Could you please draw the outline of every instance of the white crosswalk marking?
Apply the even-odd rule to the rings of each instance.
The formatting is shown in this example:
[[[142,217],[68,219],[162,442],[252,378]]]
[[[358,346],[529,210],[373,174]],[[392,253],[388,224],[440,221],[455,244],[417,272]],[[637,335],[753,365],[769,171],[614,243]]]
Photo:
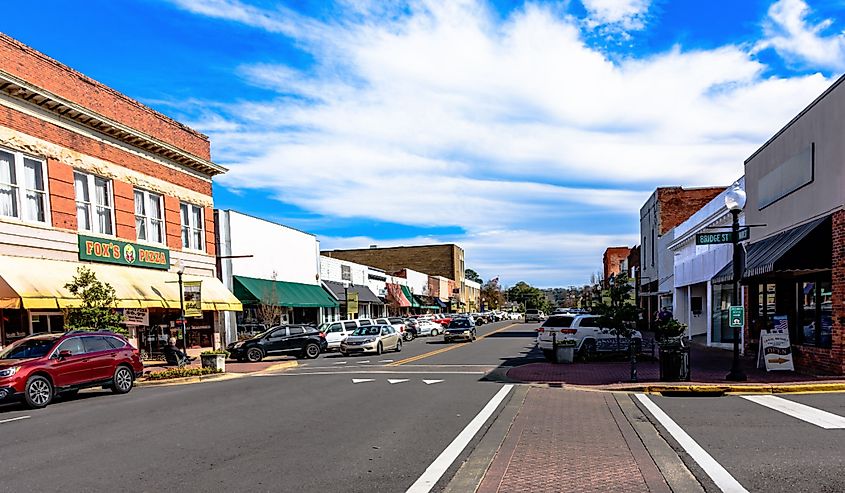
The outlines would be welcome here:
[[[427,385],[429,385],[439,383],[445,381],[443,380],[425,380],[424,378],[423,382]]]
[[[410,380],[408,379],[388,379],[389,384],[395,384],[400,383],[407,382]]]
[[[820,427],[826,429],[845,429],[845,419],[841,416],[818,409],[773,395],[749,395],[747,396],[739,396],[744,399],[780,412]]]
[[[375,381],[375,379],[354,379],[353,377],[352,382],[354,384],[369,382]]]
[[[338,362],[332,363],[335,365],[344,365],[348,363],[345,361],[341,361],[343,362]]]
[[[360,361],[357,363],[362,364],[367,364],[371,362],[368,360],[363,360],[365,361]]]
[[[395,361],[391,359],[386,359],[384,360],[379,360],[379,363],[391,363]]]

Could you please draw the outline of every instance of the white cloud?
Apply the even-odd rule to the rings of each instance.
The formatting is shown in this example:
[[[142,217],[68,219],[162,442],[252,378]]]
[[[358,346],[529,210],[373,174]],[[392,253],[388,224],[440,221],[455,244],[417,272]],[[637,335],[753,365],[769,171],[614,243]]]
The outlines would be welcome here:
[[[772,48],[785,59],[808,67],[839,71],[845,70],[845,35],[841,32],[824,35],[833,24],[833,19],[825,19],[815,24],[808,19],[813,12],[804,0],[778,0],[769,7],[767,19],[764,23],[765,39],[756,45],[756,50]]]
[[[642,30],[645,26],[645,17],[651,4],[651,0],[581,0],[581,1],[588,13],[588,24],[592,26],[605,25],[615,26],[626,31],[631,30]]]
[[[744,47],[729,45],[707,50],[686,50],[679,46],[652,56],[614,61],[585,42],[580,22],[544,6],[528,4],[500,21],[481,0],[409,2],[403,14],[380,10],[378,2],[347,0],[351,14],[339,13],[331,26],[282,10],[262,11],[230,1],[177,0],[190,11],[236,21],[290,37],[317,62],[307,69],[248,61],[239,71],[246,81],[278,91],[278,99],[204,106],[198,127],[211,135],[215,159],[232,170],[219,181],[229,187],[272,189],[282,201],[331,217],[362,217],[422,226],[458,225],[468,232],[459,243],[493,253],[497,241],[542,243],[534,263],[518,261],[516,256],[480,257],[489,267],[511,272],[544,261],[542,249],[557,249],[547,268],[565,282],[588,279],[593,270],[571,253],[569,237],[590,242],[590,265],[600,266],[600,252],[621,234],[636,243],[638,209],[654,185],[727,185],[742,174],[742,161],[832,81],[819,74],[786,78],[765,75],[767,69]],[[525,238],[509,234],[482,236],[490,232],[522,231]],[[625,18],[618,11],[606,11],[606,19]],[[210,111],[232,124],[225,126],[206,112]],[[302,23],[290,29],[291,17]]]

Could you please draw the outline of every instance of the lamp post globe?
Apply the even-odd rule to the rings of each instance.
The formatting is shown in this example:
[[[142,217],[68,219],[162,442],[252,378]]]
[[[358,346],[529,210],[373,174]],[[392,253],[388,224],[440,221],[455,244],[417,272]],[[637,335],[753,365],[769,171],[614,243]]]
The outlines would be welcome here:
[[[733,211],[742,211],[746,204],[746,194],[739,184],[739,182],[735,182],[725,196],[725,204],[728,210]]]

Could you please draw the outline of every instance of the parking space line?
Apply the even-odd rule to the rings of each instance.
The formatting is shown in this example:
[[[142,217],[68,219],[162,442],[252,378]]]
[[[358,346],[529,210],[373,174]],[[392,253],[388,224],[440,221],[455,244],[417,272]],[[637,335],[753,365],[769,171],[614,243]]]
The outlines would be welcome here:
[[[644,394],[635,394],[635,396],[652,415],[672,436],[687,453],[714,482],[721,491],[733,493],[747,493],[746,489],[720,464],[711,456],[659,407]]]
[[[841,416],[809,406],[772,395],[743,395],[742,398],[793,417],[825,429],[845,429],[845,419]]]
[[[31,417],[27,415],[25,416],[21,416],[13,418],[3,419],[5,420],[0,420],[0,424],[16,421],[21,420],[28,419]]]
[[[435,485],[477,433],[511,391],[514,385],[508,384],[502,387],[470,422],[443,451],[407,491],[407,493],[428,493]]]

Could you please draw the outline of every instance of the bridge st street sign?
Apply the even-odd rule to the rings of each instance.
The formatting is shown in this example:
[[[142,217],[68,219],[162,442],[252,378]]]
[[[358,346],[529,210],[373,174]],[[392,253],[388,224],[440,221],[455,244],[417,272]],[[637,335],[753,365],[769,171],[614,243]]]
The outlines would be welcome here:
[[[705,245],[726,244],[733,243],[733,231],[724,231],[726,232],[704,233],[700,233],[696,234],[696,245]],[[738,242],[749,240],[750,236],[750,231],[748,227],[740,228],[738,235]]]

